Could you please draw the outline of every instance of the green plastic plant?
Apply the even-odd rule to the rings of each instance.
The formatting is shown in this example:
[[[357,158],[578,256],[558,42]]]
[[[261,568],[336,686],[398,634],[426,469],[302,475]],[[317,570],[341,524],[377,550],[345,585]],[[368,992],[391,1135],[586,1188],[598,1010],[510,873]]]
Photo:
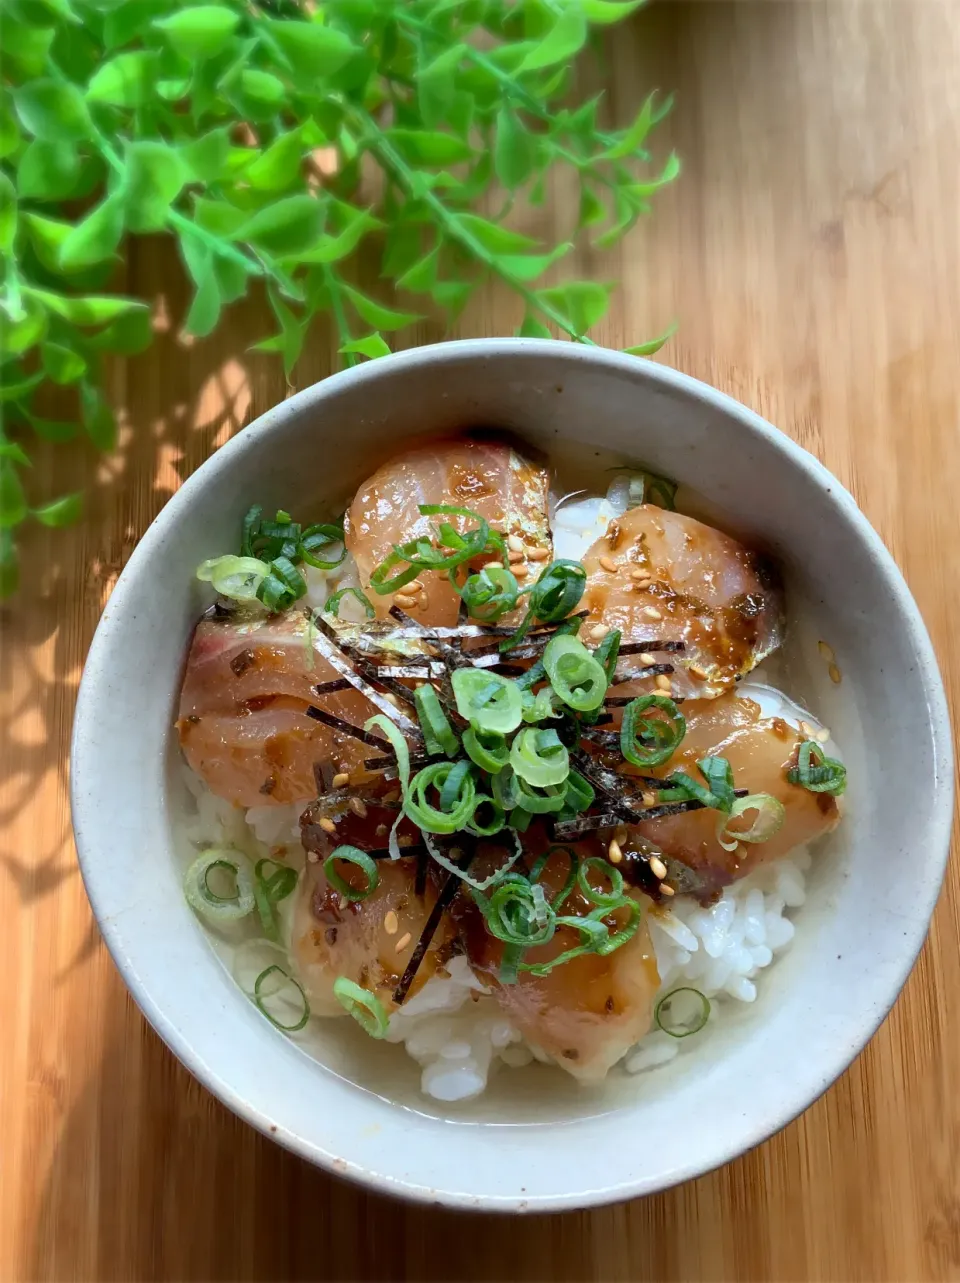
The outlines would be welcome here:
[[[606,311],[612,286],[587,280],[540,288],[538,281],[573,245],[543,246],[504,224],[515,199],[542,202],[550,169],[570,165],[580,179],[577,229],[605,248],[623,236],[680,168],[672,154],[660,172],[647,173],[646,136],[668,108],[650,97],[627,128],[607,131],[598,124],[598,99],[567,106],[571,65],[594,29],[625,19],[642,0],[337,0],[305,7],[286,0],[177,4],[167,0],[4,0],[0,11],[3,83],[0,93],[0,401],[0,595],[12,593],[17,583],[16,527],[30,517],[56,527],[78,518],[82,499],[75,493],[31,509],[23,484],[30,434],[61,441],[84,429],[98,449],[114,448],[117,427],[100,378],[104,353],[136,354],[152,341],[148,305],[109,291],[125,235],[165,232],[174,237],[195,291],[184,330],[198,337],[214,331],[224,308],[262,280],[277,328],[256,347],[279,353],[289,377],[314,317],[332,313],[346,364],[388,352],[383,336],[420,318],[395,304],[397,290],[454,319],[478,284],[494,276],[524,299],[522,336],[549,336],[555,331],[581,342]],[[34,394],[46,381],[76,388],[77,423],[46,420],[35,410]],[[369,237],[364,253],[378,252],[388,304],[356,288],[345,266]],[[662,339],[627,350],[648,355]]]

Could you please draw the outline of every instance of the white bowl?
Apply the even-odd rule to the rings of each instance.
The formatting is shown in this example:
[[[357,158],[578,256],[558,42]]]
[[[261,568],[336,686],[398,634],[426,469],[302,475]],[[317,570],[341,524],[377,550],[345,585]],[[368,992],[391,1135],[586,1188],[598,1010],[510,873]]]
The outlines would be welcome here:
[[[922,944],[944,871],[952,809],[952,753],[944,695],[931,646],[917,608],[893,561],[847,492],[815,459],[737,402],[669,368],[593,348],[529,340],[483,340],[416,349],[336,375],[274,408],[223,447],[189,479],[143,536],[109,600],[89,654],[78,699],[72,754],[73,818],[84,881],[108,948],[145,1016],[184,1064],[231,1109],[264,1132],[313,1162],[387,1192],[459,1207],[521,1211],[580,1207],[652,1192],[720,1165],[767,1137],[812,1103],[861,1050],[895,1000]],[[615,1072],[601,1091],[579,1089],[554,1070],[503,1072],[491,1097],[445,1116],[416,1095],[414,1071],[400,1049],[369,1043],[349,1020],[323,1022],[320,1063],[270,1027],[233,983],[183,899],[174,849],[181,798],[172,725],[185,648],[205,599],[192,575],[198,561],[234,547],[240,515],[252,501],[311,513],[323,499],[343,501],[376,464],[414,435],[479,425],[510,428],[547,451],[607,449],[690,485],[725,526],[764,545],[780,559],[790,591],[789,679],[842,744],[851,772],[846,821],[818,853],[795,943],[765,978],[759,1002],[712,1031],[697,1050],[659,1071],[633,1078]],[[834,686],[815,644],[822,637],[833,647],[844,679]]]

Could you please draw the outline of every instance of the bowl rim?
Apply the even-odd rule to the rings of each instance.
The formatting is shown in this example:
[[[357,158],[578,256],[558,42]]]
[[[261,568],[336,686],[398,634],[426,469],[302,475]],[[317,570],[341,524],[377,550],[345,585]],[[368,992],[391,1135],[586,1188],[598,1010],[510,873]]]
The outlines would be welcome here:
[[[266,411],[209,456],[174,493],[148,527],[122,571],[101,616],[85,662],[77,698],[70,752],[70,800],[78,858],[84,885],[104,940],[125,984],[151,1026],[186,1069],[238,1117],[300,1157],[376,1191],[422,1203],[466,1210],[511,1211],[562,1211],[600,1205],[667,1188],[709,1172],[767,1140],[812,1105],[853,1062],[887,1016],[903,988],[927,936],[949,856],[954,800],[953,747],[947,700],[933,646],[915,600],[891,554],[845,487],[818,459],[737,399],[669,366],[598,347],[541,339],[489,338],[451,341],[416,347],[332,374]],[[947,786],[935,792],[926,821],[927,864],[900,949],[896,983],[884,1001],[865,1013],[854,1036],[820,1065],[820,1089],[791,1100],[744,1131],[742,1141],[676,1167],[665,1180],[631,1179],[602,1189],[525,1198],[492,1194],[475,1195],[433,1188],[326,1155],[297,1133],[271,1125],[269,1115],[231,1087],[228,1076],[202,1058],[140,977],[124,935],[112,916],[109,880],[100,876],[93,820],[82,783],[93,770],[97,749],[85,729],[96,721],[100,660],[123,616],[128,591],[152,555],[154,546],[214,473],[289,418],[318,408],[327,398],[361,382],[372,388],[398,371],[466,359],[488,361],[520,354],[631,375],[661,390],[712,406],[763,440],[830,495],[876,563],[900,620],[915,644],[917,665],[929,698],[929,724],[934,757],[943,763]]]

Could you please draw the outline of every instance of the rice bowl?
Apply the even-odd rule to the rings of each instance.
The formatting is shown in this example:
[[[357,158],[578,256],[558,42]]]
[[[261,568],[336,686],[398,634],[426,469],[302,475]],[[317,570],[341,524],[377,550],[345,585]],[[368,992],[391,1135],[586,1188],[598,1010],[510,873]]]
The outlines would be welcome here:
[[[577,1206],[654,1189],[730,1157],[810,1102],[860,1047],[893,999],[919,946],[940,880],[951,801],[949,746],[936,670],[914,608],[887,557],[849,500],[815,464],[738,406],[682,377],[621,358],[528,342],[447,346],[339,377],[266,416],[206,465],[170,505],[121,579],[90,657],[78,713],[74,763],[75,815],[85,879],[112,951],[151,1019],[189,1065],[240,1113],[309,1157],[387,1189],[471,1207]],[[504,1183],[498,1127],[462,1129],[449,1162],[419,1123],[412,1151],[396,1130],[418,1107],[396,1062],[368,1073],[356,1040],[339,1033],[322,1055],[323,1068],[275,1035],[226,977],[182,902],[171,856],[189,809],[168,727],[181,649],[203,601],[196,591],[176,586],[209,551],[229,546],[238,493],[252,495],[267,451],[281,466],[259,494],[278,507],[305,501],[304,451],[311,452],[311,422],[319,408],[341,446],[342,490],[365,475],[363,450],[431,424],[448,431],[469,421],[497,422],[545,446],[558,432],[572,447],[585,420],[607,448],[688,481],[737,532],[771,546],[786,561],[809,622],[789,658],[801,678],[789,688],[830,727],[850,767],[850,827],[818,861],[805,888],[803,859],[769,887],[746,886],[742,905],[718,909],[732,935],[725,943],[711,918],[679,924],[720,952],[692,951],[686,936],[654,942],[666,972],[670,948],[689,958],[743,948],[751,918],[751,950],[775,949],[758,936],[758,892],[763,898],[763,929],[796,920],[804,926],[771,968],[752,962],[764,975],[746,1025],[735,996],[709,1033],[710,1054],[683,1047],[671,1063],[607,1089],[590,1103],[578,1088],[531,1094],[509,1088],[523,1073],[501,1072],[470,1118],[511,1123],[511,1177]],[[880,670],[898,672],[898,715],[917,754],[910,760],[935,783],[920,868],[901,869],[898,852],[919,846],[885,796],[869,746],[894,707]],[[648,1151],[595,1171],[564,1175],[549,1122],[584,1126],[601,1149],[628,1117],[651,1139]],[[667,1119],[695,1108],[706,1056],[711,1096],[722,1117],[710,1137],[674,1136]],[[138,748],[111,709],[118,683],[142,683],[144,659],[151,675],[140,695],[145,741]],[[115,839],[101,832],[107,779],[111,795],[139,799],[119,806]],[[824,635],[836,651],[844,682],[835,688],[815,649]],[[756,1079],[747,1112],[732,1107],[746,1072]],[[124,845],[145,851],[134,868],[106,853]],[[511,1038],[498,1052],[521,1048],[507,1029],[490,1027],[489,1043]],[[312,1091],[323,1097],[322,1120],[302,1104]],[[423,1029],[414,1045],[426,1059],[433,1044]],[[867,622],[878,609],[888,622],[881,636]],[[630,1055],[657,1059],[657,1039]],[[142,574],[152,547],[153,582]],[[765,1050],[762,1071],[757,1071],[758,1036]]]

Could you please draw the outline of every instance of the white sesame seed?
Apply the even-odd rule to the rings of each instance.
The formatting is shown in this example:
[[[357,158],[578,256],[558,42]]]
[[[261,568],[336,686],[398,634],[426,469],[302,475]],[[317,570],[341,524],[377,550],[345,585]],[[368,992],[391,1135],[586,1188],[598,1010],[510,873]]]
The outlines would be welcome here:
[[[672,686],[670,678],[665,674],[658,674],[655,679],[655,687],[668,693],[672,691]]]
[[[811,724],[802,719],[799,722],[799,729],[802,735],[809,739],[814,738],[815,734],[815,730]]]
[[[512,572],[515,578],[522,579],[528,576],[529,572],[529,568],[524,563],[519,563],[511,566]]]
[[[536,562],[546,561],[550,555],[549,549],[540,547],[534,547],[528,546],[526,550],[526,554],[529,560]]]
[[[610,862],[615,865],[620,863],[623,858],[623,853],[619,844],[616,839],[612,839],[608,848],[608,858]]]
[[[417,604],[415,596],[398,593],[394,599],[394,604],[401,609],[405,610],[409,609]]]
[[[643,652],[639,654],[638,658],[641,663],[645,665],[655,665],[657,661],[654,655],[648,652]]]
[[[384,696],[384,699],[395,707],[399,707],[399,698],[391,692],[387,692]]]
[[[592,640],[600,641],[609,633],[609,626],[602,624],[597,624],[592,627],[589,634]]]
[[[307,853],[307,862],[314,864],[319,863],[319,854],[313,850],[309,850]]]
[[[649,859],[649,867],[654,876],[660,880],[666,879],[667,873],[667,867],[658,857],[654,856]]]
[[[385,914],[383,924],[386,934],[393,936],[397,933],[399,926],[399,922],[397,914],[392,909]]]
[[[503,569],[504,567],[502,561],[494,560],[485,563],[484,569]]]
[[[508,536],[506,541],[508,549],[517,553],[523,554],[524,550],[524,544],[521,538],[514,534]]]
[[[330,834],[335,833],[336,829],[334,821],[327,817],[322,817],[318,822],[320,828]]]
[[[616,563],[609,556],[600,556],[598,565],[605,571],[609,573],[616,573],[617,569]]]
[[[674,888],[666,883],[661,883],[660,888],[661,893],[667,896],[673,896],[675,892]]]
[[[407,948],[411,941],[412,937],[410,932],[405,932],[396,943],[395,950],[398,954]]]
[[[384,836],[389,832],[387,824],[379,824],[376,829],[376,836]]]
[[[360,818],[365,818],[368,813],[368,809],[365,803],[359,797],[351,797],[348,802],[351,811]]]
[[[688,666],[687,671],[695,678],[701,680],[707,680],[709,675],[703,668],[694,664]]]
[[[829,664],[834,664],[836,659],[834,650],[825,641],[821,640],[818,643],[818,647],[821,657]]]
[[[642,613],[646,618],[654,621],[658,621],[662,619],[662,614],[657,608],[650,606],[643,607]]]
[[[424,585],[419,579],[414,579],[405,586],[407,592],[411,594],[415,594],[423,591]]]
[[[523,561],[524,559],[524,555],[522,551],[514,550],[511,549],[508,553],[508,563],[512,566]]]
[[[426,609],[429,604],[429,598],[427,593],[424,591],[419,594],[418,603],[421,609]]]
[[[824,728],[817,733],[816,738],[820,743],[826,743],[830,738],[830,729]]]
[[[332,788],[339,788],[345,786],[349,781],[349,774],[345,772],[341,772],[333,776],[332,783]]]
[[[656,795],[652,792],[642,792],[641,797],[644,806],[651,807],[655,805],[656,801]]]
[[[630,577],[635,581],[649,581],[651,577],[650,573],[638,567],[636,567],[630,571]]]
[[[841,680],[842,680],[841,673],[838,667],[835,663],[831,663],[828,670],[831,681],[835,684],[840,684]]]
[[[620,824],[615,831],[615,839],[621,846],[628,841],[628,832],[626,824]]]

